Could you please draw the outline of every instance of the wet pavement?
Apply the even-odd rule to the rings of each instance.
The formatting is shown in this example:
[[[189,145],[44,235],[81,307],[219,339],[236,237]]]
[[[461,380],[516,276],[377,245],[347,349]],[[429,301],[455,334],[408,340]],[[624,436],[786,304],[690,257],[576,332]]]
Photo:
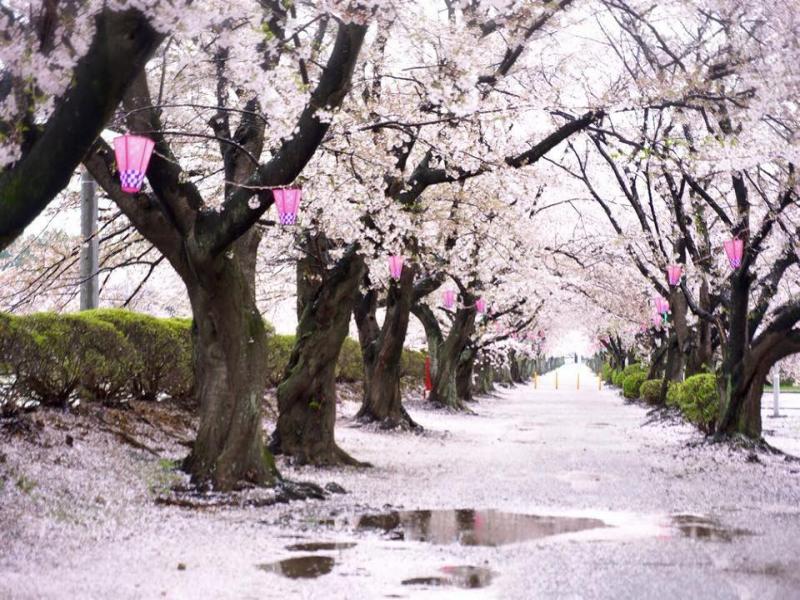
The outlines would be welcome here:
[[[95,511],[85,523],[110,524],[88,543],[75,533],[84,525],[32,522],[25,544],[32,550],[18,560],[5,560],[0,549],[0,598],[280,598],[371,599],[379,598],[626,599],[800,599],[800,464],[763,453],[753,462],[746,452],[706,444],[690,426],[653,420],[644,407],[628,404],[612,390],[564,389],[577,370],[562,369],[559,391],[544,377],[535,391],[531,385],[502,391],[473,405],[474,415],[454,415],[409,405],[410,414],[427,429],[421,434],[393,434],[350,425],[358,404],[345,404],[336,428],[339,445],[375,468],[322,470],[281,466],[284,476],[325,484],[334,481],[348,491],[325,500],[271,507],[221,508],[198,511],[133,503],[109,517]],[[592,383],[591,375],[583,372],[580,381]],[[117,576],[125,563],[124,582]]]

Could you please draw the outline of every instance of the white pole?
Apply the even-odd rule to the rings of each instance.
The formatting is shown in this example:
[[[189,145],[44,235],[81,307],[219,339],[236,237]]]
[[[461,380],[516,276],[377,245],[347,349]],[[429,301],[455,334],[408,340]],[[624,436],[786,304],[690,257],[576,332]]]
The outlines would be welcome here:
[[[780,417],[779,409],[780,393],[780,379],[779,368],[776,363],[772,368],[773,397],[773,417]]]

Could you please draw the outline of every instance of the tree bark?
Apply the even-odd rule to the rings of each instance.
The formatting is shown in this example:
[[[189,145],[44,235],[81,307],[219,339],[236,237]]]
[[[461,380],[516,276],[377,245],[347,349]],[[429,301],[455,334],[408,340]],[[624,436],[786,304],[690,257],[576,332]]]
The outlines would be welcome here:
[[[760,411],[757,418],[750,410],[745,410],[749,386],[746,363],[749,341],[748,317],[749,303],[750,276],[741,269],[731,275],[731,300],[729,310],[729,324],[727,342],[723,351],[723,358],[718,379],[720,407],[717,431],[724,434],[741,433],[749,437],[760,438],[761,432]]]
[[[429,402],[453,409],[460,410],[466,409],[457,392],[456,375],[459,361],[462,353],[466,348],[473,330],[476,316],[476,310],[474,306],[474,298],[466,297],[464,301],[466,306],[458,309],[452,326],[449,333],[437,351],[437,368],[433,380],[433,388],[428,397]]]
[[[414,292],[413,282],[416,269],[413,265],[406,265],[401,274],[399,282],[392,282],[388,291],[386,312],[382,326],[378,329],[375,314],[377,309],[376,294],[370,289],[358,304],[355,313],[358,327],[365,373],[363,402],[356,418],[363,422],[379,422],[382,428],[390,429],[395,428],[410,429],[418,427],[402,405],[401,386],[401,358],[409,322]]]
[[[255,256],[259,237],[251,232],[239,240],[232,249],[232,257],[220,256],[195,266],[191,271],[182,273],[187,287],[194,315],[193,332],[195,354],[196,394],[200,407],[200,427],[191,453],[184,463],[194,483],[200,485],[211,485],[214,489],[231,490],[242,481],[260,485],[273,483],[277,475],[273,459],[265,447],[261,419],[261,405],[265,391],[266,331],[255,301],[254,277]]]
[[[291,456],[297,464],[330,465],[362,465],[336,445],[334,434],[336,407],[336,391],[335,372],[337,360],[348,331],[351,314],[365,266],[363,259],[353,245],[331,270],[324,269],[327,262],[308,257],[298,262],[298,300],[300,312],[295,344],[283,380],[277,389],[279,417],[269,448],[275,453]]]
[[[470,402],[474,400],[473,395],[473,377],[476,354],[474,350],[468,347],[462,354],[459,361],[456,373],[456,388],[459,399],[463,402]]]

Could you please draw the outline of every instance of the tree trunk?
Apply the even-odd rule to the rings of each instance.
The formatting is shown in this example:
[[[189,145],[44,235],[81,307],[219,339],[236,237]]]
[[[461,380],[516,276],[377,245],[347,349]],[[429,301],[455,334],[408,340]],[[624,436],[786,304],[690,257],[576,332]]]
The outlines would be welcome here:
[[[524,382],[520,368],[520,365],[515,352],[511,351],[508,357],[510,373],[511,382],[515,384],[521,384]]]
[[[298,300],[299,320],[295,344],[282,381],[277,390],[279,419],[269,447],[275,452],[291,456],[297,464],[330,465],[346,464],[355,465],[361,464],[336,445],[334,435],[336,408],[336,390],[335,373],[338,356],[348,332],[351,314],[364,267],[363,259],[352,246],[330,271],[325,268],[326,262],[320,258],[328,249],[328,240],[318,237],[308,242],[316,247],[317,253],[309,252],[303,260],[298,261]]]
[[[684,363],[686,356],[681,350],[678,339],[676,335],[670,335],[667,340],[667,356],[665,368],[665,378],[669,381],[673,381],[677,382],[682,381],[684,370]]]
[[[456,371],[456,387],[458,397],[464,402],[470,402],[474,400],[473,395],[473,375],[475,363],[476,352],[472,349],[468,349],[463,352]]]
[[[714,350],[712,342],[711,326],[706,320],[699,320],[695,334],[696,338],[696,344],[693,348],[687,361],[686,370],[686,375],[689,376],[706,371],[710,370]],[[711,303],[707,280],[703,279],[701,283],[699,294],[699,301],[702,308],[708,309]]]
[[[370,290],[357,305],[356,314],[365,372],[364,397],[357,418],[363,422],[378,422],[386,429],[398,428],[409,429],[419,427],[408,414],[402,404],[401,387],[401,362],[403,347],[408,327],[413,296],[413,284],[415,269],[413,265],[407,265],[402,271],[399,283],[392,282],[388,292],[386,313],[382,327],[378,331],[375,313],[377,308],[376,295]]]
[[[760,413],[756,415],[752,413],[752,407],[747,407],[748,391],[750,384],[746,364],[749,342],[748,318],[750,281],[748,273],[736,272],[731,277],[731,301],[729,311],[729,324],[728,337],[723,354],[723,359],[718,378],[718,385],[720,401],[719,418],[716,431],[723,434],[741,433],[749,437],[759,438],[761,434],[761,426]]]
[[[437,352],[437,368],[433,380],[433,388],[427,398],[431,403],[458,410],[466,410],[457,392],[456,375],[459,361],[462,353],[466,348],[473,330],[476,314],[473,298],[468,297],[464,299],[466,306],[458,309],[451,330]]]
[[[212,485],[214,489],[226,491],[233,489],[242,481],[261,485],[273,483],[277,475],[272,455],[265,449],[261,418],[261,406],[265,390],[266,338],[264,323],[255,303],[254,269],[258,235],[245,235],[234,245],[229,258],[221,255],[192,269],[193,279],[184,273],[194,316],[193,333],[195,356],[196,395],[200,408],[200,426],[193,449],[184,465],[197,485]]]
[[[667,353],[667,346],[663,344],[654,349],[651,359],[651,364],[647,376],[648,380],[659,378],[664,369],[664,364]]]

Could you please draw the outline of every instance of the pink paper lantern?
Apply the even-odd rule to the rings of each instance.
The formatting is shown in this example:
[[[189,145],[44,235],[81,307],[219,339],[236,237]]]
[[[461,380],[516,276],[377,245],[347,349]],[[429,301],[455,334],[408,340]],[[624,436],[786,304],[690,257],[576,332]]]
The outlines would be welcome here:
[[[740,267],[743,256],[744,246],[744,241],[737,238],[735,238],[724,242],[724,249],[732,269]]]
[[[115,138],[113,142],[122,191],[128,193],[136,193],[140,191],[155,142],[146,137],[126,134]]]
[[[481,314],[485,314],[486,312],[487,307],[486,302],[483,298],[478,298],[480,299],[477,299],[475,304],[477,312]]]
[[[654,306],[657,313],[661,314],[665,314],[669,312],[669,304],[667,300],[660,296],[655,296],[653,299]]]
[[[678,285],[681,279],[682,275],[682,265],[677,264],[673,265],[669,265],[667,268],[667,272],[669,285],[674,287]]]
[[[390,274],[393,279],[398,280],[400,279],[403,267],[404,257],[399,255],[393,255],[388,258]]]
[[[446,309],[450,309],[454,306],[456,298],[456,292],[453,290],[445,290],[443,293],[443,304]]]
[[[295,225],[296,219],[302,192],[301,188],[277,188],[272,190],[274,200],[279,217],[279,223],[282,225]]]

